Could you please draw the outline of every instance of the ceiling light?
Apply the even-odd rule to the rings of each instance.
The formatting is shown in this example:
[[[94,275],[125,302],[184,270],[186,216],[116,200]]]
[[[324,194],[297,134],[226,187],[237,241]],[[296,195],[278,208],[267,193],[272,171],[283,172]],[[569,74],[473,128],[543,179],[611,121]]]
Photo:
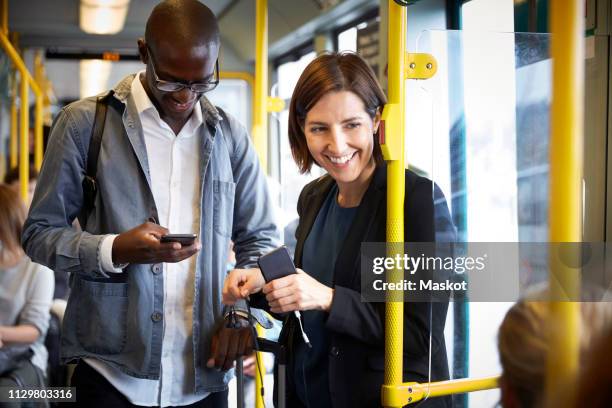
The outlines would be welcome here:
[[[129,0],[81,0],[80,5],[80,28],[87,33],[96,34],[115,34],[122,30],[125,22],[129,4]]]

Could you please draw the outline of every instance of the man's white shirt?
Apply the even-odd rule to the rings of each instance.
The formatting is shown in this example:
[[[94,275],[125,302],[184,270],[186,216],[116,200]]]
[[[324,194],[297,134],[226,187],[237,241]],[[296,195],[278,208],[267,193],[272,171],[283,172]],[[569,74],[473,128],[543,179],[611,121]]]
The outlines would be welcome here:
[[[201,137],[199,129],[203,122],[200,101],[196,104],[189,119],[177,135],[172,130],[162,119],[140,82],[143,71],[136,75],[131,85],[131,92],[141,121],[149,166],[152,192],[158,213],[160,225],[165,227],[172,233],[199,233],[200,217],[200,155]],[[160,380],[139,379],[128,375],[98,360],[89,358],[84,360],[102,375],[133,404],[145,406],[176,406],[193,404],[209,394],[195,394],[194,359],[192,329],[193,323],[194,280],[197,254],[178,263],[164,263],[163,277],[164,281],[164,328]],[[117,235],[109,235],[102,241],[101,254],[101,267],[109,272],[121,272],[112,265],[112,243]]]

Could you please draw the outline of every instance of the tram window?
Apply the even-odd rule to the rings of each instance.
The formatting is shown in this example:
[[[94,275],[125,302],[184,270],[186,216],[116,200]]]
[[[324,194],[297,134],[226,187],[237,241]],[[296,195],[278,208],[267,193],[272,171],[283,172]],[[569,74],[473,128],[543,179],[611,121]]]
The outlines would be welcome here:
[[[277,69],[278,97],[284,99],[286,109],[279,113],[277,117],[279,129],[280,149],[280,197],[282,213],[281,223],[284,225],[297,218],[297,200],[302,189],[307,183],[323,174],[320,168],[316,165],[312,167],[310,174],[300,174],[293,160],[288,139],[288,106],[296,83],[306,66],[316,57],[316,53],[313,51],[305,54],[296,60],[282,63]]]
[[[221,79],[218,86],[214,90],[207,93],[206,96],[214,105],[221,107],[225,111],[230,113],[242,124],[248,129],[250,129],[249,110],[250,100],[248,85],[246,81],[239,79]]]
[[[360,21],[349,26],[336,31],[336,42],[338,51],[351,51],[356,52],[365,59],[378,76],[379,72],[378,62],[379,64],[379,29],[380,19],[377,15],[373,16],[371,12]]]
[[[471,0],[462,5],[462,30],[492,31],[503,32],[514,32],[514,0]]]
[[[352,27],[345,30],[338,34],[338,51],[357,51],[357,35],[358,27]]]

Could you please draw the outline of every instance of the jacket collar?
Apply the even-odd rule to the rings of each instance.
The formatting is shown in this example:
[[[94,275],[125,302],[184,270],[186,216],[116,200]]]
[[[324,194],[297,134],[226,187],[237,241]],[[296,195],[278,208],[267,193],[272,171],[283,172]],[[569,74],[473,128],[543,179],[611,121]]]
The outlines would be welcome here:
[[[205,122],[214,129],[222,118],[215,106],[203,95],[200,100],[200,105],[202,112],[202,116]],[[117,100],[126,105],[131,92],[131,84],[137,74],[130,74],[124,78],[112,89],[113,95]]]
[[[354,269],[359,261],[359,253],[362,241],[373,240],[372,227],[378,217],[375,215],[381,210],[381,206],[384,202],[386,195],[386,176],[387,172],[386,165],[377,167],[369,186],[361,201],[353,222],[347,233],[347,237],[337,257],[334,274],[334,284],[338,284],[343,286],[350,285],[350,280],[354,279]],[[303,210],[297,235],[297,244],[295,254],[295,263],[299,268],[303,265],[302,259],[304,244],[310,232],[324,201],[335,182],[328,174],[318,179],[302,202]]]

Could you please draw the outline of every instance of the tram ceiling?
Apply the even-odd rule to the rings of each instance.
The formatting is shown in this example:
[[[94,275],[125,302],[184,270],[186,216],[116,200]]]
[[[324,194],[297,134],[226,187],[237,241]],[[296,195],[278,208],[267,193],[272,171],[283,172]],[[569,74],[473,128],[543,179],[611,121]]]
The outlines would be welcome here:
[[[105,49],[110,50],[136,50],[136,40],[144,34],[145,23],[153,8],[159,2],[152,0],[130,0],[128,11],[124,27],[119,33],[112,35],[97,35],[84,33],[79,26],[79,0],[9,0],[9,29],[20,34],[19,41],[21,47],[34,47],[72,49],[76,49],[92,51]],[[235,0],[207,0],[202,2],[209,6],[216,15],[223,14],[228,6],[232,4]]]
[[[157,1],[151,0],[130,0],[124,29],[115,35],[94,35],[83,32],[79,26],[79,0],[9,0],[9,30],[19,33],[19,43],[22,48],[35,47],[59,50],[77,50],[83,52],[113,51],[136,54],[136,40],[143,35],[146,20]],[[365,5],[371,8],[378,0],[340,0],[338,5],[328,11],[321,10],[321,3],[313,0],[268,0],[269,16],[269,43],[272,51],[286,48],[286,43],[294,43],[295,32],[304,37],[304,31],[319,30],[312,23],[317,21],[331,23],[326,16],[333,16],[339,12],[346,18],[350,18],[355,12],[361,12]],[[254,61],[254,48],[253,43],[244,39],[254,38],[255,22],[255,0],[203,0],[219,18],[223,46],[230,48],[242,62]],[[352,10],[351,16],[346,15],[347,10]],[[332,21],[339,20],[335,16]]]

